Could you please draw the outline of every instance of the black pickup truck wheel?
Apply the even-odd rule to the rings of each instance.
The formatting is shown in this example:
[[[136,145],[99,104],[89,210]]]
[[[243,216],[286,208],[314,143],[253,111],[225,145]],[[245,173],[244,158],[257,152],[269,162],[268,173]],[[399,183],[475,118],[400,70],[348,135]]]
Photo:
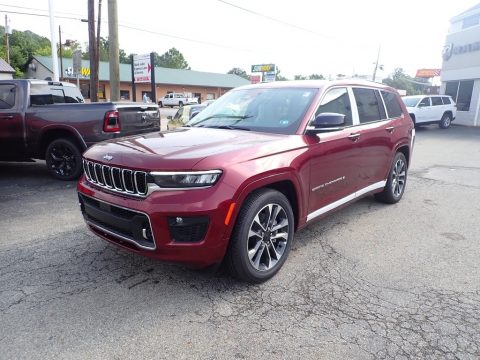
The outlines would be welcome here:
[[[70,140],[66,139],[57,139],[52,141],[47,148],[45,157],[48,170],[50,171],[51,175],[60,180],[73,180],[79,177],[82,171],[81,152],[76,144]]]

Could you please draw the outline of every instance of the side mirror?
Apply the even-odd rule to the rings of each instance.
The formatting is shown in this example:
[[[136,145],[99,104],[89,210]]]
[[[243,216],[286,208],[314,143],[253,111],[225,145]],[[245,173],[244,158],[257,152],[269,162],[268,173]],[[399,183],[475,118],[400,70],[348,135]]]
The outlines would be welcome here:
[[[313,122],[312,126],[307,128],[307,133],[315,134],[319,132],[333,131],[342,129],[345,124],[345,115],[338,113],[321,113],[316,116]]]
[[[197,112],[193,112],[190,117],[190,119],[192,119],[200,113],[199,111],[195,111]]]
[[[167,115],[167,120],[172,120],[173,118],[170,114],[168,117]]]

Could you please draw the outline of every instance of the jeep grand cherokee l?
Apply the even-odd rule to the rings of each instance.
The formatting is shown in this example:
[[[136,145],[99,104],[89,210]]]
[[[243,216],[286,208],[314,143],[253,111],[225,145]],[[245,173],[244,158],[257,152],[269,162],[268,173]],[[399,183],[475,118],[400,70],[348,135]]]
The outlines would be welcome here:
[[[158,259],[206,266],[224,261],[233,275],[245,281],[260,282],[271,278],[283,265],[291,248],[294,232],[330,212],[369,194],[384,202],[393,203],[399,201],[404,193],[414,137],[413,124],[397,92],[392,88],[366,82],[294,81],[244,86],[230,91],[181,128],[165,132],[159,132],[107,141],[92,147],[84,153],[84,175],[78,183],[79,202],[87,225],[98,236],[127,250]]]

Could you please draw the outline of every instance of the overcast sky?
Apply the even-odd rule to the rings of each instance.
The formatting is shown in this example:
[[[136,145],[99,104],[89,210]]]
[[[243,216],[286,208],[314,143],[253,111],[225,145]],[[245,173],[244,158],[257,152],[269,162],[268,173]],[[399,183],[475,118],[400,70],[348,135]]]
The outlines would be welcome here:
[[[379,46],[381,45],[380,62],[386,70],[379,75],[386,76],[396,67],[402,67],[412,76],[418,68],[439,68],[441,64],[441,53],[450,19],[478,3],[473,0],[440,1],[430,0],[405,0],[401,1],[379,0],[336,0],[327,2],[307,0],[284,1],[264,0],[184,0],[157,1],[136,0],[118,0],[120,47],[128,53],[147,53],[155,51],[161,54],[174,46],[181,51],[193,70],[225,73],[233,67],[240,67],[248,72],[252,64],[275,63],[283,75],[290,78],[297,74],[307,75],[317,73],[327,76],[342,73],[347,75],[358,74],[372,74]],[[62,40],[69,39],[77,40],[84,44],[88,41],[87,24],[77,19],[87,18],[87,0],[53,0],[56,16],[56,30],[60,24],[62,31]],[[18,30],[30,30],[50,38],[50,25],[47,17],[8,13],[12,28]],[[48,0],[0,0],[0,14],[5,15],[7,11],[48,15]],[[108,38],[107,8],[108,0],[103,0],[101,34]],[[66,19],[59,16],[75,18]]]

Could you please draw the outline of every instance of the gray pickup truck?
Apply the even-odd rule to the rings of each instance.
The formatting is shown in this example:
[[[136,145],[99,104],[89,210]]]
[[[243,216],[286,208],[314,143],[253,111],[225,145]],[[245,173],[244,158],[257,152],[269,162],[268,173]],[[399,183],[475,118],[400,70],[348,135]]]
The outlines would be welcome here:
[[[28,161],[32,159],[44,159],[51,174],[57,179],[70,180],[77,178],[82,172],[81,154],[91,145],[104,140],[131,135],[160,131],[160,117],[158,106],[154,104],[106,102],[100,103],[84,103],[84,99],[77,87],[73,84],[38,80],[0,80],[0,161]]]

